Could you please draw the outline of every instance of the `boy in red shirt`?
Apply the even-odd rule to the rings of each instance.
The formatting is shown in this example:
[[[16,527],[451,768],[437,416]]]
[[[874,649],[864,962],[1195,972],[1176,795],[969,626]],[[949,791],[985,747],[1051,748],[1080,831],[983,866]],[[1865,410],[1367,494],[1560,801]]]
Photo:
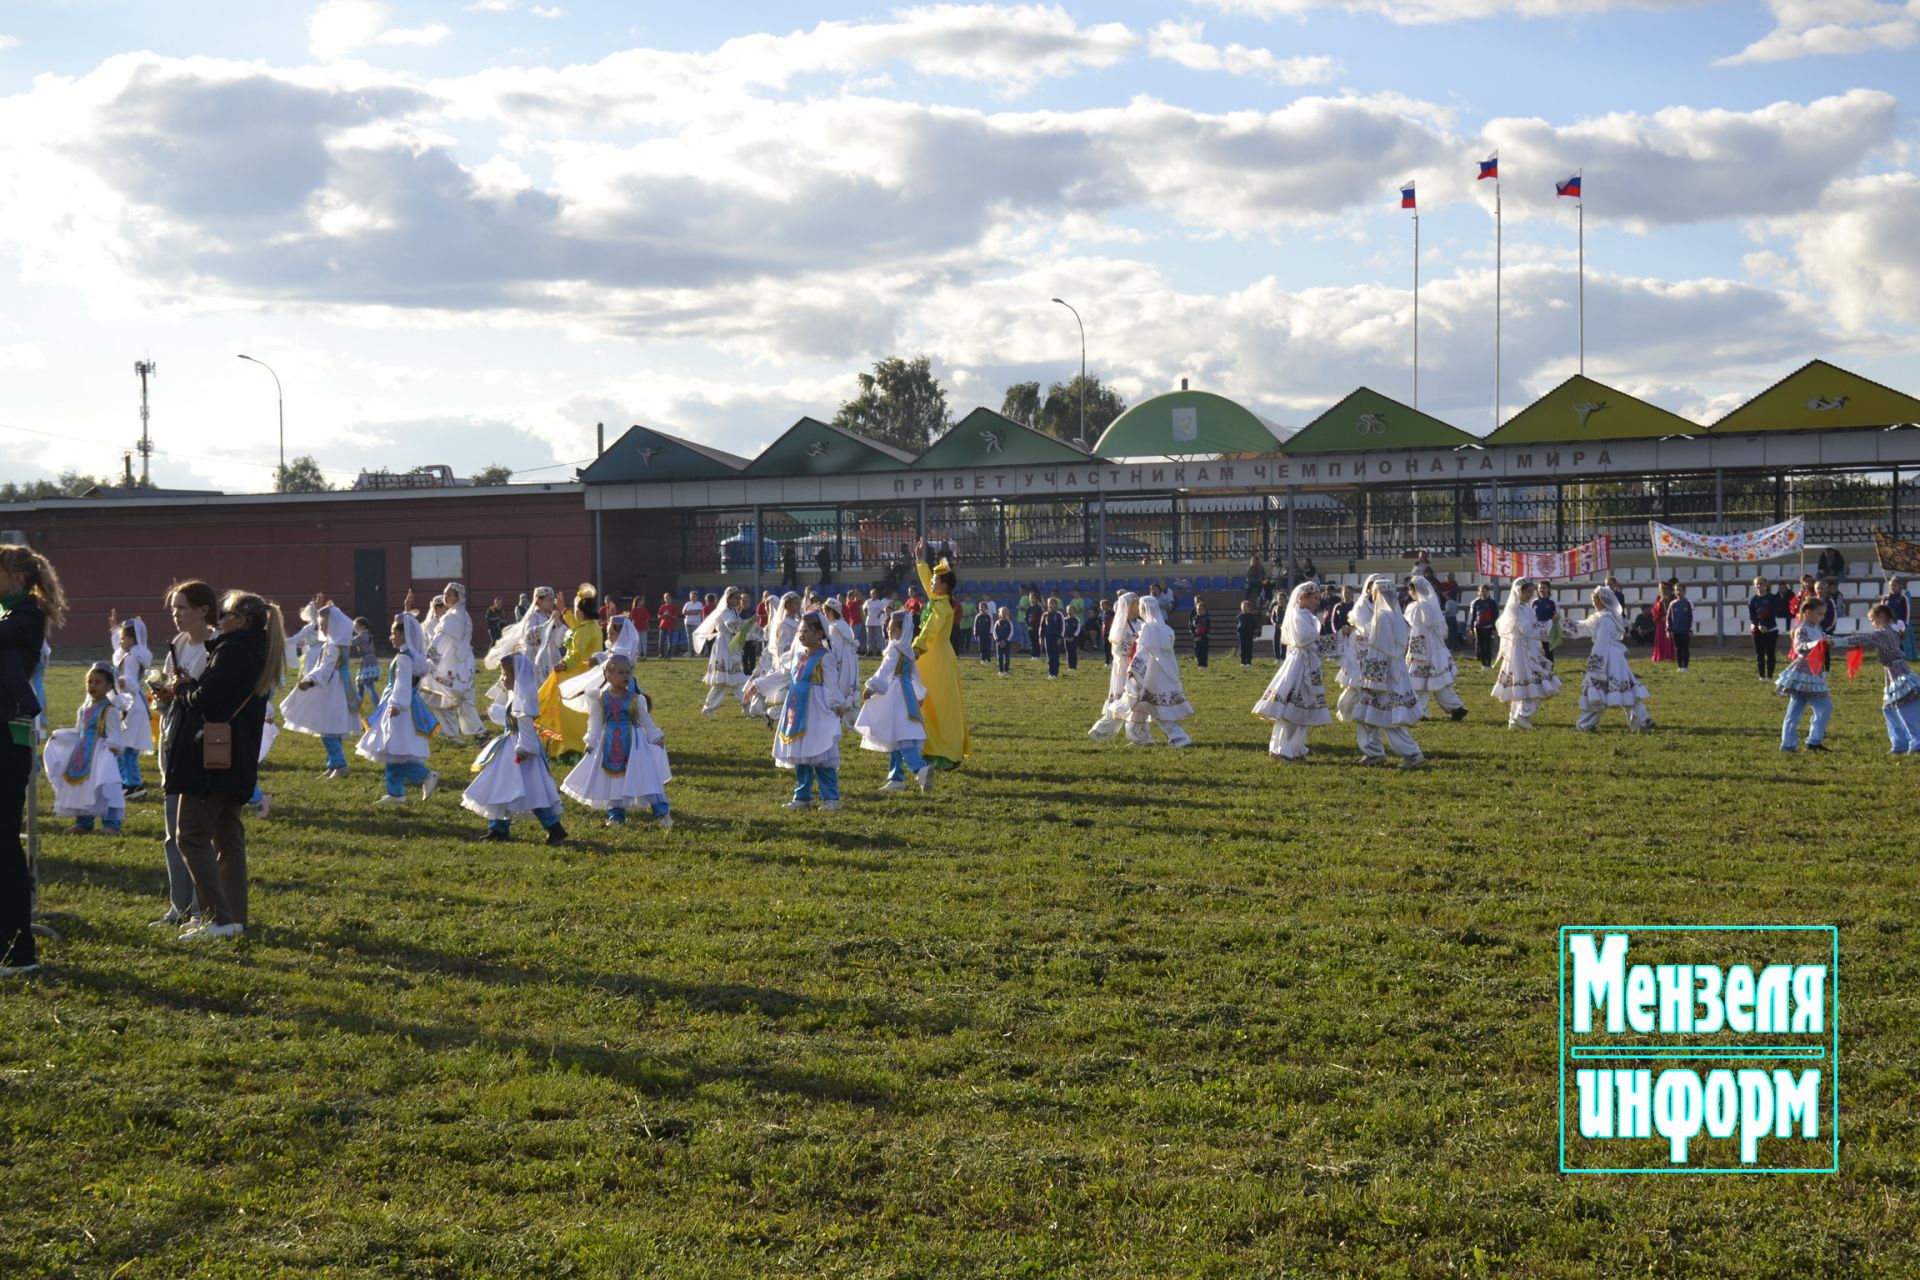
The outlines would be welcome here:
[[[652,620],[652,615],[646,604],[643,596],[634,596],[628,615],[629,623],[637,638],[637,657],[644,658],[648,655],[649,631]]]
[[[660,656],[664,659],[673,657],[680,617],[679,610],[670,593],[665,593],[655,615],[658,623],[660,634]]]

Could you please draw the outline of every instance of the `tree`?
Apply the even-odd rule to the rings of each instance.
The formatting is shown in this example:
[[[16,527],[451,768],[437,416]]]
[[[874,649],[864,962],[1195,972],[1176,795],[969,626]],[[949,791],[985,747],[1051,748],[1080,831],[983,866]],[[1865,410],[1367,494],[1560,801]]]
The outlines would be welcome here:
[[[1006,390],[1001,411],[1003,416],[1030,426],[1036,422],[1042,405],[1041,385],[1037,380],[1014,384]]]
[[[1083,379],[1077,375],[1066,383],[1055,382],[1048,389],[1046,400],[1040,408],[1034,425],[1040,430],[1059,439],[1070,441],[1077,439],[1080,433],[1080,393]],[[1126,410],[1126,403],[1120,395],[1101,382],[1096,374],[1085,378],[1085,440],[1089,449],[1106,428]]]
[[[861,390],[856,397],[841,404],[832,425],[917,454],[950,426],[944,392],[932,374],[929,357],[922,355],[909,359],[893,356],[877,362],[872,373],[857,374]]]
[[[513,473],[511,469],[499,464],[490,464],[475,471],[470,480],[471,485],[477,487],[496,486],[510,484]]]
[[[296,458],[285,466],[276,468],[275,481],[276,491],[284,493],[317,493],[330,491],[334,488],[311,455]]]

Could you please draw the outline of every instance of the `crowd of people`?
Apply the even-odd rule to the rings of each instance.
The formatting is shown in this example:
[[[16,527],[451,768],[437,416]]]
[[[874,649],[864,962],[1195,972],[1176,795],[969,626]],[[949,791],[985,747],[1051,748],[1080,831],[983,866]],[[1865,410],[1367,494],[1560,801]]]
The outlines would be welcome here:
[[[413,592],[389,621],[385,682],[371,626],[317,593],[289,635],[278,606],[251,592],[178,581],[164,595],[174,637],[156,653],[142,618],[109,617],[110,658],[87,668],[73,726],[46,733],[45,665],[66,604],[54,566],[29,547],[0,547],[0,710],[8,723],[0,817],[0,974],[30,971],[37,964],[18,831],[37,741],[46,743],[40,763],[69,834],[119,833],[128,801],[147,794],[141,757],[157,757],[169,902],[157,923],[193,940],[237,938],[248,923],[246,816],[271,813],[258,771],[281,730],[319,738],[328,781],[349,779],[357,759],[380,767],[379,806],[432,798],[442,778],[430,765],[434,739],[478,748],[460,803],[484,821],[480,840],[509,841],[515,820],[530,815],[551,845],[568,839],[561,817],[568,800],[623,828],[634,811],[671,828],[671,759],[640,674],[642,659],[704,661],[705,715],[733,706],[768,729],[771,764],[793,776],[787,809],[840,808],[842,739],[887,757],[882,792],[925,791],[972,754],[957,660],[972,645],[1006,677],[1016,655],[1044,664],[1048,680],[1072,676],[1091,647],[1109,677],[1091,738],[1184,748],[1194,743],[1169,584],[1097,599],[1025,586],[1013,601],[959,597],[956,570],[921,543],[909,557],[915,583],[765,592],[754,602],[740,589],[617,606],[586,584],[564,599],[550,586],[525,593],[509,616],[497,599],[485,613],[482,654],[459,582],[416,609]],[[1688,670],[1694,619],[1686,584],[1672,579],[1632,622],[1614,578],[1591,590],[1591,612],[1577,622],[1558,606],[1550,582],[1517,579],[1501,600],[1484,584],[1463,604],[1420,558],[1409,572],[1333,589],[1305,577],[1269,607],[1270,579],[1252,562],[1233,627],[1241,667],[1251,667],[1263,622],[1271,620],[1277,669],[1251,709],[1270,724],[1269,753],[1285,764],[1308,758],[1310,731],[1338,719],[1353,726],[1360,765],[1425,766],[1414,732],[1434,707],[1456,723],[1470,714],[1457,689],[1456,651],[1478,659],[1512,730],[1527,730],[1562,687],[1553,652],[1566,639],[1590,642],[1574,729],[1592,733],[1617,708],[1631,730],[1652,730],[1648,690],[1627,659],[1630,642],[1651,643],[1653,660]],[[1754,578],[1747,608],[1757,672],[1787,701],[1779,748],[1823,751],[1832,711],[1827,664],[1836,653],[1877,657],[1884,673],[1883,713],[1892,753],[1920,755],[1920,694],[1903,580],[1892,577],[1858,633],[1840,637],[1837,582],[1807,574],[1795,585]],[[1197,597],[1186,620],[1195,669],[1208,667],[1214,619]]]

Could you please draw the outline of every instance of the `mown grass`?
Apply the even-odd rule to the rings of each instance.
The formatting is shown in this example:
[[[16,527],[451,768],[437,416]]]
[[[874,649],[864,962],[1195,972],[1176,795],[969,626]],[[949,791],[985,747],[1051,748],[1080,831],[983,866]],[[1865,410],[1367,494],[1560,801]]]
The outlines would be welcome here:
[[[1776,753],[1779,702],[1740,660],[1703,658],[1687,677],[1654,671],[1656,735],[1573,735],[1571,697],[1549,704],[1534,735],[1506,733],[1477,667],[1462,681],[1473,717],[1418,730],[1435,767],[1416,775],[1355,768],[1349,728],[1317,730],[1309,766],[1275,767],[1247,710],[1272,664],[1188,672],[1199,746],[1186,752],[1096,746],[1082,736],[1105,685],[1100,666],[1050,685],[1028,663],[1010,680],[964,663],[978,757],[929,796],[876,796],[883,760],[848,748],[842,813],[788,815],[764,730],[735,715],[702,721],[692,663],[645,669],[676,768],[676,829],[606,832],[570,805],[571,846],[482,846],[451,788],[425,807],[375,811],[373,771],[326,783],[317,741],[284,734],[268,766],[275,816],[252,824],[255,930],[238,946],[187,947],[147,924],[163,906],[157,805],[136,803],[123,839],[50,837],[43,848],[44,906],[66,914],[43,977],[0,987],[0,1261],[10,1275],[1323,1276],[1901,1276],[1916,1274],[1915,761],[1888,762],[1872,677],[1841,689],[1829,757]],[[1834,923],[1842,934],[1842,1173],[1830,1177],[1574,1178],[1557,1173],[1556,929],[1564,923]],[[436,766],[460,777],[467,760],[443,748]],[[58,669],[62,705],[79,669]]]

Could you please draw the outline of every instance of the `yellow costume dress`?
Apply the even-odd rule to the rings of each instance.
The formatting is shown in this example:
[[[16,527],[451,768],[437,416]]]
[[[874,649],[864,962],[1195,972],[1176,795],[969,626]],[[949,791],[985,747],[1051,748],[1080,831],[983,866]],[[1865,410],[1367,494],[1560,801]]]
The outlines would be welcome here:
[[[587,670],[591,657],[603,648],[604,636],[598,621],[591,617],[580,618],[570,611],[562,611],[559,618],[570,630],[565,654],[539,690],[539,722],[550,759],[570,753],[584,754],[589,714],[566,707],[559,687],[564,681]]]
[[[918,658],[919,675],[928,692],[920,706],[927,735],[921,749],[926,762],[939,770],[958,768],[972,750],[960,688],[957,661],[952,645],[953,605],[950,597],[933,592],[933,572],[918,557],[914,563],[928,602],[912,647]],[[943,560],[940,570],[948,568]]]

